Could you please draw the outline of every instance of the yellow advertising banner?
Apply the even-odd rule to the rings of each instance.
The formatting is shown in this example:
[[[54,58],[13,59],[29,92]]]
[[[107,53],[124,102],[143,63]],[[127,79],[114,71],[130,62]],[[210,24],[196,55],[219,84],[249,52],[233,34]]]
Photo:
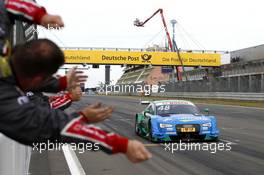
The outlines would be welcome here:
[[[64,50],[65,58],[67,63],[76,63],[99,64],[108,64],[115,65],[113,64],[142,65],[181,65],[180,61],[177,55],[177,53],[173,52],[149,52],[119,51],[89,50]],[[221,60],[221,55],[216,53],[180,53],[181,58],[184,66],[220,66]]]

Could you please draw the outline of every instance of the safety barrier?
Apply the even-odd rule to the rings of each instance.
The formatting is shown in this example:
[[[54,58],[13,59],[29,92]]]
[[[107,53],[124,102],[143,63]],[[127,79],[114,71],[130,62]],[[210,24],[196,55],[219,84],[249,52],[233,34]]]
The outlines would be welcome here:
[[[168,97],[174,97],[191,98],[216,99],[224,99],[228,100],[229,99],[233,100],[237,100],[256,101],[264,101],[264,93],[244,93],[226,92],[167,92],[163,93],[157,93],[151,94],[151,96]]]
[[[0,133],[0,156],[1,154],[0,163],[0,174],[3,175],[29,175],[28,170],[29,170],[29,166],[31,153],[31,148],[18,143],[6,137]]]
[[[153,93],[149,96],[156,97],[170,97],[181,98],[185,98],[212,99],[217,99],[236,100],[255,101],[264,101],[264,93],[248,93],[228,92],[164,92],[162,93]],[[111,92],[113,93],[108,93],[108,95],[120,95],[137,96],[141,96],[141,93],[115,93]],[[98,93],[101,95],[107,95],[104,93]]]

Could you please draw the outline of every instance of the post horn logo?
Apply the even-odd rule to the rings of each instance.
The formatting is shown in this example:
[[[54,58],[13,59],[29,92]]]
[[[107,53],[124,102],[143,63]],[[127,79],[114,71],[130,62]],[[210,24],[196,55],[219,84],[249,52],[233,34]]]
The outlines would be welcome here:
[[[150,62],[150,60],[152,56],[152,55],[147,54],[143,54],[142,56],[141,54],[141,57],[143,61],[141,62]]]

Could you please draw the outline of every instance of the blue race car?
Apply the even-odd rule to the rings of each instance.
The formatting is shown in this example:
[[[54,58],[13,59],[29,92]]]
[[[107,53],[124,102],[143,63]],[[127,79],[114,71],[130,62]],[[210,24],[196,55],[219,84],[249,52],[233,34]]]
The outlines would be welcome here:
[[[160,101],[146,102],[141,102],[141,104],[149,104],[147,108],[143,112],[136,114],[135,119],[135,130],[136,134],[148,138],[153,142],[168,141],[173,141],[184,140],[188,141],[193,140],[198,140],[217,141],[219,134],[219,130],[217,126],[217,122],[215,117],[209,115],[209,110],[207,109],[204,111],[208,112],[208,115],[204,115],[200,113],[198,108],[192,103],[188,101],[180,100],[162,100]]]

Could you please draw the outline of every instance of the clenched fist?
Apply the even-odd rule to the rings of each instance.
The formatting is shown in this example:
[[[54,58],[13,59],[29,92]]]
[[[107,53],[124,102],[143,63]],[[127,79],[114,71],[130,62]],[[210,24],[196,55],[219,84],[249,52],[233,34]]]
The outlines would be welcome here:
[[[129,160],[134,163],[139,163],[139,162],[147,160],[151,158],[152,156],[150,152],[149,152],[141,142],[134,140],[129,140],[128,145],[127,151],[126,155]]]
[[[41,20],[40,25],[44,26],[46,28],[51,28],[58,29],[60,27],[64,27],[64,24],[60,16],[56,15],[53,15],[47,14],[43,16]]]

